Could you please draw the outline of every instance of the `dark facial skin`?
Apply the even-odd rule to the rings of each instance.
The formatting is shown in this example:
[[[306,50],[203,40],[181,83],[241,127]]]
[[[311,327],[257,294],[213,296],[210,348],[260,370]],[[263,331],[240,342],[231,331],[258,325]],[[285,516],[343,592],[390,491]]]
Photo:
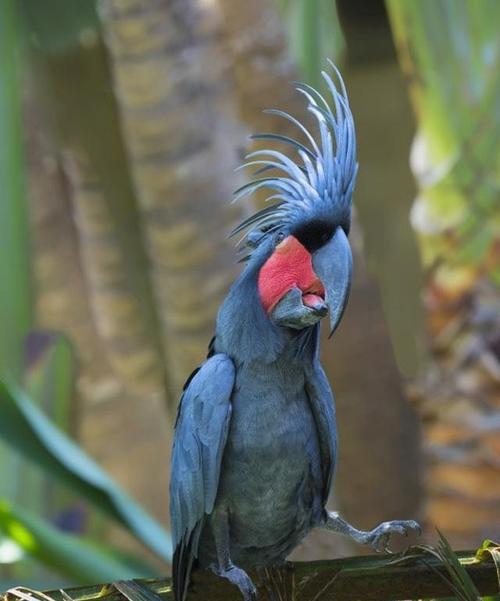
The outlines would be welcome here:
[[[282,327],[286,327],[299,330],[312,326],[319,322],[328,312],[328,308],[327,303],[323,300],[317,302],[313,307],[304,305],[301,290],[295,287],[286,293],[271,312],[270,317],[273,322]]]

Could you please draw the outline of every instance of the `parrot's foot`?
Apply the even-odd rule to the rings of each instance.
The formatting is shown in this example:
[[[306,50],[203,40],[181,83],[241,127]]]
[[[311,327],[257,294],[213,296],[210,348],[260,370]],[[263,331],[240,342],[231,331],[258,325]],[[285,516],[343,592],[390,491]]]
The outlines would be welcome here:
[[[242,569],[230,563],[226,568],[221,568],[220,566],[212,565],[211,568],[214,573],[221,577],[225,578],[238,587],[243,597],[244,601],[254,601],[257,596],[257,590],[247,573]]]
[[[367,532],[362,532],[357,541],[361,544],[367,545],[371,545],[375,551],[380,552],[384,551],[390,554],[390,539],[392,534],[398,534],[406,536],[412,531],[415,531],[421,534],[421,527],[416,521],[410,520],[397,520],[382,523],[371,531]]]
[[[338,513],[332,512],[327,512],[324,527],[329,530],[334,531],[349,537],[359,544],[366,545],[371,545],[376,552],[391,552],[390,547],[390,539],[393,534],[400,534],[406,536],[412,531],[416,531],[420,535],[422,531],[420,526],[415,520],[400,520],[384,522],[370,531],[364,531],[358,530],[341,518]]]

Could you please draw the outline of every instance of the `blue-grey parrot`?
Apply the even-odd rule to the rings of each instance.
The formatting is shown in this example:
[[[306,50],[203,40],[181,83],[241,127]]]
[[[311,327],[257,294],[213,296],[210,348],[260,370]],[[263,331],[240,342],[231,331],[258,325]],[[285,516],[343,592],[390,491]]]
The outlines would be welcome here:
[[[275,134],[259,134],[255,138],[282,142],[294,148],[299,159],[296,163],[277,150],[259,150],[248,155],[249,163],[265,175],[236,190],[236,200],[264,187],[272,191],[268,206],[243,221],[232,233],[246,232],[241,244],[246,253],[244,269],[231,288],[218,313],[215,332],[206,361],[191,375],[184,389],[177,415],[171,469],[170,506],[174,545],[173,580],[176,601],[184,601],[193,567],[209,569],[238,586],[245,601],[253,599],[257,591],[245,569],[279,566],[313,528],[323,528],[349,536],[357,542],[384,550],[392,533],[405,534],[420,527],[414,520],[385,522],[370,531],[360,531],[326,508],[335,466],[337,439],[333,394],[319,361],[320,320],[329,312],[330,332],[334,331],[342,316],[350,290],[352,257],[348,240],[351,218],[351,202],[357,171],[355,130],[346,90],[339,72],[333,65],[337,86],[327,72],[322,74],[331,96],[331,106],[318,91],[306,84],[297,84],[296,89],[306,97],[307,107],[317,123],[317,139],[293,116],[278,110],[270,111],[293,123],[307,142]]]

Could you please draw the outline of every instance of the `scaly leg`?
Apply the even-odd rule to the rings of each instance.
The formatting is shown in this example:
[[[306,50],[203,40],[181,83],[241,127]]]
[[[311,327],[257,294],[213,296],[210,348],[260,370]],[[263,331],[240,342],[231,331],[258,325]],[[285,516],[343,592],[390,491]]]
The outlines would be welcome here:
[[[397,520],[382,523],[371,531],[362,531],[355,528],[343,519],[342,519],[338,513],[326,511],[325,520],[322,528],[339,533],[343,535],[351,538],[356,542],[363,545],[370,545],[378,552],[384,551],[390,552],[389,545],[391,535],[396,533],[407,536],[410,531],[414,530],[421,534],[421,527],[416,521],[410,520]]]
[[[243,597],[244,601],[253,601],[256,597],[257,591],[252,581],[246,572],[232,563],[230,556],[229,531],[229,523],[227,511],[219,507],[213,514],[212,529],[215,541],[217,556],[217,565],[213,563],[210,567],[215,574],[227,579],[233,584],[238,587]]]

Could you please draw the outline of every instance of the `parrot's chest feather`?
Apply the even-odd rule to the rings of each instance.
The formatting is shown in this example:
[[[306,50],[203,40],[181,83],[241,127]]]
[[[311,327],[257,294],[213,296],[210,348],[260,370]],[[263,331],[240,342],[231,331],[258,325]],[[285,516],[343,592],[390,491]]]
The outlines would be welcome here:
[[[243,559],[252,560],[247,555],[255,552],[261,558],[284,555],[306,535],[321,513],[321,490],[322,484],[319,447],[317,429],[305,390],[305,377],[302,369],[284,369],[278,364],[260,366],[254,364],[243,368],[239,371],[233,396],[231,425],[224,457],[218,498],[228,505],[231,517],[231,536],[235,554],[242,554]]]

